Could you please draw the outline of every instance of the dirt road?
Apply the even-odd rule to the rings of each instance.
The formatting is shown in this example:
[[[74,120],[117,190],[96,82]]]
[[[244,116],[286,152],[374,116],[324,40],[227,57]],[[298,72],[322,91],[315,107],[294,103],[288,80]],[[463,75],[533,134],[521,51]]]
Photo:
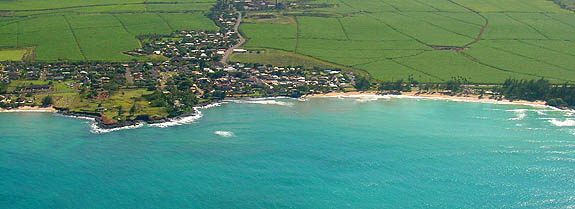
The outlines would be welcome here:
[[[229,57],[233,52],[233,50],[239,47],[245,43],[246,41],[246,40],[241,34],[239,31],[239,27],[241,23],[242,17],[242,16],[241,12],[235,12],[239,15],[238,16],[235,26],[234,24],[234,31],[239,37],[240,41],[236,44],[227,50],[226,51],[223,56],[220,62],[225,65],[227,65],[227,61]]]

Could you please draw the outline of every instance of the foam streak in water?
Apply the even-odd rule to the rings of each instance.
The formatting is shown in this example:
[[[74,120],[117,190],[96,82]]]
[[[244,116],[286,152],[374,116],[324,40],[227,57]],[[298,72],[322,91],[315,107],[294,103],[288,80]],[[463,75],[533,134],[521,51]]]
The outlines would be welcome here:
[[[254,104],[271,105],[289,106],[293,106],[293,103],[281,101],[271,100],[231,100],[236,103]]]
[[[509,112],[514,112],[516,116],[516,117],[508,119],[511,120],[522,120],[526,117],[526,113],[527,109],[515,109],[513,110],[506,110]]]
[[[556,126],[561,127],[570,127],[575,126],[575,120],[573,119],[560,120],[555,118],[551,118],[550,120],[547,120],[551,123]]]
[[[234,133],[233,132],[225,131],[216,131],[213,133],[222,137],[230,137],[234,136]]]

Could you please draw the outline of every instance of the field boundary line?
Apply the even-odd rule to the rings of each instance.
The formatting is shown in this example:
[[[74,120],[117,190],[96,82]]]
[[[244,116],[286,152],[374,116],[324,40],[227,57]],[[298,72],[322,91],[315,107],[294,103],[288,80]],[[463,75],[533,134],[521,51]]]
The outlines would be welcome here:
[[[369,72],[362,69],[358,69],[347,65],[341,64],[322,59],[317,57],[295,52],[289,51],[285,49],[276,48],[270,47],[253,47],[256,49],[269,49],[276,50],[288,53],[293,53],[310,59],[314,59],[314,61],[319,62],[323,62],[333,66],[340,69],[350,71],[356,71],[362,73],[364,73],[370,76]]]
[[[546,64],[566,71],[571,71],[575,72],[575,70],[567,68],[566,68],[562,66],[547,62],[546,61],[535,58],[528,56],[515,52],[508,50],[502,49],[497,47],[489,46],[486,45],[486,47],[491,48],[497,51],[497,50],[505,52],[511,54],[528,59],[535,61],[539,63]]]
[[[344,34],[348,41],[350,41],[351,40],[344,26],[339,17],[336,17],[337,20]]]
[[[19,23],[20,22],[29,20],[34,18],[26,17],[14,17],[17,19],[10,21],[9,21],[2,25],[0,25],[0,28],[13,24]]]
[[[17,29],[16,32],[16,48],[19,48],[20,36],[20,25],[18,21],[16,24]]]
[[[377,21],[384,24],[385,25],[391,29],[419,43],[428,47],[431,47],[431,45],[424,42],[409,34],[398,29],[390,24],[389,24],[378,18],[371,15],[367,15],[373,18]]]
[[[338,1],[352,9],[358,9],[354,7],[349,4],[343,0],[338,0]]]
[[[504,13],[505,15],[506,16],[511,19],[532,29],[533,30],[537,33],[546,38],[547,39],[551,39],[551,38],[535,27],[527,23],[513,17],[506,13]]]
[[[128,33],[133,35],[135,34],[133,34],[128,30],[126,25],[122,22],[120,18],[115,15],[112,15],[121,25],[124,30]]]
[[[390,3],[385,1],[386,0],[381,0],[381,2],[391,7],[395,10],[399,12],[401,12],[403,11],[394,5]]]
[[[352,40],[355,42],[402,42],[415,41],[412,39],[403,39],[399,40],[395,39],[391,39],[389,40]],[[309,38],[299,38],[302,40],[316,40],[333,41],[337,41],[346,42],[349,40],[339,39],[321,38],[311,37],[307,37]],[[291,40],[296,38],[280,38],[282,39],[286,39]]]
[[[445,80],[437,76],[431,74],[427,72],[419,70],[413,67],[408,65],[392,59],[393,60],[389,60],[395,63],[405,67],[412,70],[423,74],[428,76],[439,80],[440,81],[445,81]]]
[[[432,5],[425,3],[424,1],[412,0],[413,1],[423,5],[431,8],[434,9],[439,12],[443,10],[437,8]]]
[[[565,25],[571,28],[574,28],[575,30],[575,25],[572,25],[561,20],[553,17],[549,15],[546,13],[541,13],[545,16],[560,23]]]
[[[489,19],[480,13],[480,12],[473,9],[462,4],[458,3],[453,0],[446,0],[449,2],[455,5],[465,9],[481,17],[485,22],[480,31],[476,37],[472,42],[470,42],[463,46],[464,47],[466,48],[481,41],[482,36],[484,33],[489,24]]]
[[[417,21],[423,22],[437,28],[445,31],[448,32],[452,33],[456,35],[462,36],[464,37],[473,39],[473,37],[466,34],[463,34],[444,27],[442,26],[440,26],[429,21],[420,19],[418,18],[403,14],[400,14],[400,15],[413,19]]]
[[[575,54],[573,54],[565,52],[560,51],[546,47],[539,45],[527,42],[528,41],[521,40],[517,40],[520,42],[524,44],[530,45],[536,47],[550,51],[556,52],[562,54],[568,55],[570,56],[574,56],[575,58]]]
[[[162,16],[158,13],[155,14],[159,17],[159,18],[163,20],[163,22],[165,22],[168,27],[169,27],[172,32],[175,31],[175,30],[169,22]]]
[[[61,7],[53,8],[35,9],[13,10],[0,10],[0,12],[28,12],[45,11],[49,11],[62,10],[71,9],[86,8],[95,7],[116,6],[123,6],[134,5],[155,4],[165,4],[169,5],[182,4],[212,4],[214,3],[206,2],[149,2],[145,1],[147,2],[126,3],[106,4],[97,4],[91,5],[77,6]]]
[[[452,20],[467,24],[475,26],[481,27],[484,25],[474,23],[467,21],[463,20],[453,17],[446,15],[445,15],[441,12],[429,12],[432,13],[434,15],[436,15],[450,19],[452,19]],[[467,13],[466,11],[465,13]]]
[[[542,77],[544,76],[529,73],[519,72],[495,66],[484,62],[468,54],[461,51],[457,51],[457,53],[461,55],[471,61],[484,66],[500,71],[504,72],[513,73],[530,76],[536,77]],[[569,80],[565,80],[565,79],[548,76],[546,77],[551,78],[558,80],[565,81],[571,81]]]
[[[299,18],[295,17],[296,27],[295,42],[296,40],[294,50],[293,52],[296,53],[297,53],[297,52],[299,45],[300,28],[300,24],[298,19]]]
[[[344,49],[347,51],[389,51],[425,51],[427,52],[432,51],[436,51],[432,49],[413,48],[398,49],[390,48],[383,48],[369,49],[357,48],[354,48],[350,49]],[[316,49],[330,51],[337,51],[342,49],[335,49],[317,48],[317,47],[313,49]],[[338,56],[331,56],[329,57],[340,58],[344,58],[347,56],[336,57]]]
[[[560,41],[575,42],[575,40],[561,39],[541,39],[523,38],[495,38],[493,39],[485,39],[483,40],[490,41],[521,41],[519,40],[528,41]]]
[[[84,60],[88,60],[87,59],[83,50],[78,40],[74,30],[73,29],[71,24],[68,19],[65,15],[62,15],[62,16],[67,24],[77,46]]]
[[[423,54],[429,51],[419,51],[421,52],[414,53],[414,54],[398,56],[396,57],[383,57],[375,58],[375,59],[368,62],[352,65],[351,66],[351,67],[355,67],[361,65],[365,65],[373,63],[387,60],[400,59],[404,58],[415,57]]]

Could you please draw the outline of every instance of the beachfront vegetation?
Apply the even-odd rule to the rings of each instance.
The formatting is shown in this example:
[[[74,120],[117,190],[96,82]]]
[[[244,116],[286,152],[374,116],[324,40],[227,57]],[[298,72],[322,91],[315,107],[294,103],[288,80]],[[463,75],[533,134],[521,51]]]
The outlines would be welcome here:
[[[153,2],[141,0],[99,1],[91,0],[83,1],[61,0],[23,0],[19,1],[0,1],[1,12],[0,16],[0,60],[21,60],[24,54],[22,50],[33,46],[33,52],[30,57],[37,61],[129,61],[133,59],[146,60],[150,57],[133,57],[123,53],[140,47],[140,43],[135,36],[149,34],[168,34],[176,30],[218,30],[215,24],[206,15],[216,0],[193,0],[157,1]],[[1,49],[7,47],[13,49],[7,50]]]
[[[542,78],[538,80],[527,80],[507,79],[504,83],[502,87],[497,90],[509,100],[546,101],[548,105],[562,108],[567,107],[571,108],[575,107],[575,87],[569,84],[557,85],[553,85],[547,80]]]
[[[507,78],[526,79],[537,79],[543,76],[552,83],[575,82],[575,14],[550,1],[540,0],[487,0],[483,1],[461,0],[429,0],[425,1],[405,0],[318,0],[314,1],[295,1],[299,4],[291,9],[247,12],[247,17],[240,29],[249,41],[244,46],[249,49],[272,49],[309,57],[320,61],[365,71],[377,80],[394,81],[412,76],[418,81],[426,83],[443,83],[455,76],[465,77],[469,82],[486,84],[503,83]],[[261,60],[267,62],[274,59],[272,55],[246,54],[234,58],[239,61],[257,62]],[[555,0],[566,5],[573,5],[571,0]],[[284,60],[284,56],[278,53],[277,60]]]

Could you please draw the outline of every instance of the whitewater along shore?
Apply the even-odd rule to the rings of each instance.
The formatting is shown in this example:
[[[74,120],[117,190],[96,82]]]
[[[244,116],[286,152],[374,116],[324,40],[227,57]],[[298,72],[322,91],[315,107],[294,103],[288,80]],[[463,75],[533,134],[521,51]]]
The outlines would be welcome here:
[[[194,108],[188,113],[174,117],[158,119],[138,118],[134,120],[122,121],[115,123],[107,123],[103,121],[101,115],[96,113],[74,112],[64,108],[31,106],[25,106],[12,109],[0,109],[0,113],[5,112],[47,112],[60,114],[64,116],[93,120],[95,128],[102,130],[101,132],[129,127],[138,127],[147,124],[153,126],[163,127],[162,124],[177,123],[181,120],[186,120],[186,118],[196,118],[202,116],[199,109],[219,104],[219,102],[207,102],[209,103],[200,104]],[[411,92],[402,92],[399,94],[390,94],[379,92],[334,92],[323,94],[304,95],[303,98],[339,97],[370,97],[379,96],[393,98],[405,98],[428,99],[444,100],[470,102],[478,102],[498,104],[506,104],[525,105],[542,108],[549,108],[544,101],[530,101],[516,100],[512,101],[503,99],[499,100],[485,97],[481,98],[477,95],[450,95],[438,93],[422,93],[413,91]]]
[[[0,108],[0,113],[54,113],[69,117],[86,119],[94,121],[95,127],[102,130],[110,130],[127,127],[138,126],[145,124],[153,125],[156,124],[168,123],[180,120],[184,118],[197,116],[202,114],[196,109],[215,104],[213,103],[204,103],[206,104],[201,104],[194,108],[188,113],[173,117],[158,119],[137,118],[136,120],[122,121],[115,123],[107,123],[103,121],[101,115],[96,113],[92,113],[71,111],[65,108],[61,108],[50,106],[51,107],[29,106],[23,106],[16,108],[8,109],[4,109]]]
[[[466,95],[462,94],[450,95],[438,93],[422,93],[414,91],[410,92],[402,92],[398,94],[390,94],[379,92],[333,92],[325,94],[315,94],[303,96],[307,98],[330,97],[350,97],[383,96],[388,96],[402,98],[419,98],[426,99],[447,100],[469,102],[481,102],[485,103],[506,104],[526,105],[536,107],[549,107],[545,101],[536,101],[514,100],[501,99],[501,100],[489,98],[485,96],[481,98],[479,95]]]

